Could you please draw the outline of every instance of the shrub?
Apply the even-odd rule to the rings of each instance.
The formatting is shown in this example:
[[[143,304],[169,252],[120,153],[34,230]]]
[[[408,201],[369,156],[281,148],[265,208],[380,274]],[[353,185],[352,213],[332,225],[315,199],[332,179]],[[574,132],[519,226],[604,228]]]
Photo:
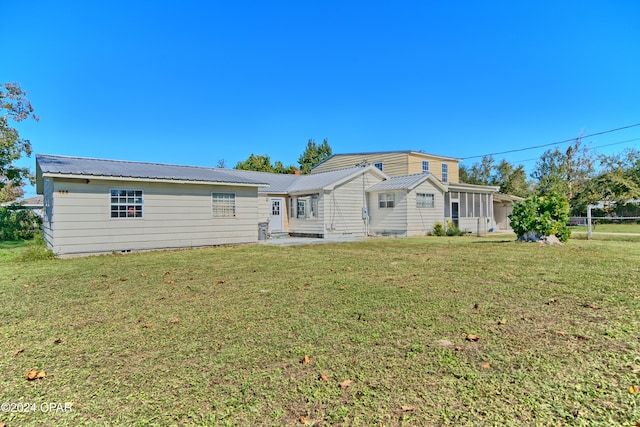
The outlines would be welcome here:
[[[30,210],[22,208],[20,205],[13,205],[6,207],[0,207],[0,240],[26,240],[31,239],[42,232],[42,219]]]
[[[433,227],[433,229],[432,234],[436,236],[445,236],[446,234],[445,229],[442,223],[438,222],[436,222]]]
[[[464,232],[460,230],[458,226],[452,221],[451,220],[447,220],[447,226],[446,235],[449,236],[460,236],[464,234]]]
[[[54,259],[55,257],[54,253],[47,247],[43,237],[40,233],[34,237],[32,241],[28,242],[27,247],[17,258],[17,261],[25,262],[34,261]]]
[[[545,197],[540,197],[536,196],[530,197],[521,202],[515,204],[511,215],[509,215],[511,226],[519,239],[527,232],[532,232],[542,236],[556,235],[560,241],[565,242],[570,238],[570,231],[567,226],[569,218],[569,204],[566,198],[558,195],[552,195]]]

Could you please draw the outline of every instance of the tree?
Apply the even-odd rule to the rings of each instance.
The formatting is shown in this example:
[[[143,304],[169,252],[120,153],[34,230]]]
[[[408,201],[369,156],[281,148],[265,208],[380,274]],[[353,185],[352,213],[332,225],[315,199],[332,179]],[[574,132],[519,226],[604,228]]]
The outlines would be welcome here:
[[[302,174],[306,174],[310,173],[311,169],[315,166],[331,156],[332,150],[328,143],[328,140],[325,138],[322,144],[317,144],[310,138],[308,142],[305,150],[298,160],[300,167],[300,171]]]
[[[531,187],[530,183],[527,179],[527,175],[523,165],[521,164],[515,167],[505,160],[503,159],[498,165],[494,166],[495,173],[494,176],[494,185],[499,185],[501,193],[513,195],[521,197],[527,197],[531,195]]]
[[[530,184],[527,179],[526,173],[522,164],[515,167],[504,159],[496,165],[492,156],[484,156],[480,162],[475,163],[469,167],[460,168],[460,178],[462,182],[478,185],[491,185],[500,186],[500,192],[522,197],[526,197],[530,195]]]
[[[545,151],[536,164],[536,169],[532,172],[531,177],[537,181],[536,188],[537,193],[542,196],[557,194],[566,196],[571,204],[575,193],[580,190],[580,186],[586,185],[594,170],[594,161],[593,157],[586,147],[582,146],[582,140],[579,136],[572,145],[568,147],[564,153],[557,148]]]
[[[15,186],[12,181],[8,181],[4,187],[0,188],[0,203],[9,202],[17,199],[24,196],[23,186]]]
[[[274,172],[274,168],[272,164],[268,155],[254,155],[252,152],[247,160],[240,162],[236,163],[235,169],[265,172]]]
[[[574,205],[579,213],[586,213],[587,205],[603,202],[608,206],[605,210],[612,210],[611,205],[619,209],[624,207],[630,200],[640,199],[640,152],[634,149],[629,149],[623,153],[610,156],[601,155],[599,161],[603,170],[595,177],[591,179],[584,185],[580,187],[574,196]]]
[[[20,168],[14,165],[23,155],[30,156],[32,150],[30,141],[21,137],[17,129],[11,126],[10,121],[19,122],[31,118],[38,122],[39,118],[35,114],[30,102],[26,96],[26,92],[21,89],[18,83],[6,83],[0,86],[0,190],[9,185],[15,188],[21,188],[25,179],[33,180],[29,168]]]

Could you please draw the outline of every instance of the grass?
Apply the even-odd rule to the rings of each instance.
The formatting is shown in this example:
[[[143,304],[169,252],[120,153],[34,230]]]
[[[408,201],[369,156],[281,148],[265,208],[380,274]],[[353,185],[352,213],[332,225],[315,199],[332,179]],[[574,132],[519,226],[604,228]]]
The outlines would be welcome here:
[[[567,245],[550,247],[514,242],[512,235],[486,237],[372,239],[363,242],[285,247],[256,245],[0,264],[0,298],[2,305],[0,368],[0,401],[6,402],[71,404],[72,411],[0,412],[0,422],[12,425],[390,425],[634,425],[640,421],[640,393],[630,393],[631,386],[640,388],[640,246],[632,242],[571,240]],[[47,373],[43,379],[28,382],[24,375],[34,367]],[[0,247],[5,260],[15,248]]]
[[[596,224],[596,226],[591,228],[593,232],[608,233],[635,233],[640,234],[640,223],[606,223],[604,224]],[[587,232],[587,226],[573,226],[569,228],[573,231],[583,232]]]

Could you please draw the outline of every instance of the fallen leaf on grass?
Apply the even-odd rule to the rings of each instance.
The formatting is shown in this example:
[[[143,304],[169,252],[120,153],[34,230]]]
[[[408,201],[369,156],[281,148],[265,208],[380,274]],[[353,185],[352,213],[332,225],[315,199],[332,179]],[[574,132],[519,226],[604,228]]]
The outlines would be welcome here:
[[[58,338],[53,341],[54,344],[58,344],[62,343],[62,339],[60,338]]]
[[[344,390],[345,389],[352,385],[353,381],[354,380],[346,380],[340,383],[340,388]]]
[[[22,349],[18,349],[14,351],[14,356],[16,356],[21,353],[24,352],[24,348],[20,348]]]
[[[303,358],[300,361],[301,364],[307,364],[311,363],[311,359],[306,353]]]
[[[474,342],[479,341],[480,337],[476,335],[472,334],[468,334],[466,337],[466,340]]]
[[[481,365],[481,367],[485,369],[489,369],[491,366],[491,364],[487,362],[482,362]]]
[[[581,305],[586,308],[591,308],[596,310],[602,308],[592,303],[585,303]]]
[[[26,379],[30,381],[46,377],[46,373],[43,371],[38,370],[37,368],[32,368],[26,375]]]
[[[636,373],[640,373],[640,365],[631,365],[630,368],[632,371],[632,372]]]
[[[559,334],[557,335],[565,336],[566,334],[566,332],[561,330],[555,330],[554,333]]]
[[[128,278],[120,278],[119,280],[123,282],[128,281]]]
[[[320,374],[319,377],[320,380],[324,382],[327,382],[328,380],[328,376],[324,374]]]
[[[165,280],[165,282],[163,283],[168,284],[175,284],[175,281],[173,280]]]
[[[151,328],[152,326],[152,324],[150,323],[146,323],[141,327],[146,328]]]
[[[6,427],[6,424],[4,422],[0,422],[0,427]]]
[[[628,388],[629,393],[640,393],[640,387],[632,385]]]
[[[498,322],[498,324],[503,325],[505,325],[507,322],[508,321],[504,318],[500,319]]]
[[[304,425],[310,425],[314,422],[312,420],[305,417],[300,417],[300,423]]]
[[[402,405],[401,407],[402,411],[408,412],[413,411],[416,409],[415,406],[409,405]]]
[[[220,280],[216,280],[215,284],[217,285],[226,283],[226,281],[221,279]]]
[[[174,324],[179,323],[179,319],[175,317],[169,319],[169,323]]]

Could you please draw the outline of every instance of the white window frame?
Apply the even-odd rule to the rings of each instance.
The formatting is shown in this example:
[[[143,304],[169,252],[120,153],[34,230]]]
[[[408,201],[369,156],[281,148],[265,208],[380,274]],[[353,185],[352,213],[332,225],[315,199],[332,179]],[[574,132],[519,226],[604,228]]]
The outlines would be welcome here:
[[[379,193],[378,196],[378,206],[380,209],[389,208],[394,208],[395,206],[395,194],[393,193]]]
[[[416,207],[419,208],[435,208],[435,194],[431,193],[416,193]]]
[[[306,206],[306,200],[298,198],[297,200],[296,207],[296,218],[306,218],[307,207]]]
[[[138,220],[144,218],[144,191],[140,189],[122,188],[114,188],[109,190],[110,203],[109,214],[110,219],[115,220],[133,219]],[[116,217],[113,213],[117,213]],[[125,213],[122,217],[121,213]],[[113,210],[115,206],[117,209]]]
[[[446,183],[447,181],[448,183],[448,164],[444,163],[442,165],[442,182]]]
[[[235,218],[237,213],[236,196],[236,192],[211,192],[211,210],[213,218]]]
[[[429,168],[430,166],[429,161],[425,160],[423,160],[422,163],[422,171],[423,173],[427,173],[431,170]]]

